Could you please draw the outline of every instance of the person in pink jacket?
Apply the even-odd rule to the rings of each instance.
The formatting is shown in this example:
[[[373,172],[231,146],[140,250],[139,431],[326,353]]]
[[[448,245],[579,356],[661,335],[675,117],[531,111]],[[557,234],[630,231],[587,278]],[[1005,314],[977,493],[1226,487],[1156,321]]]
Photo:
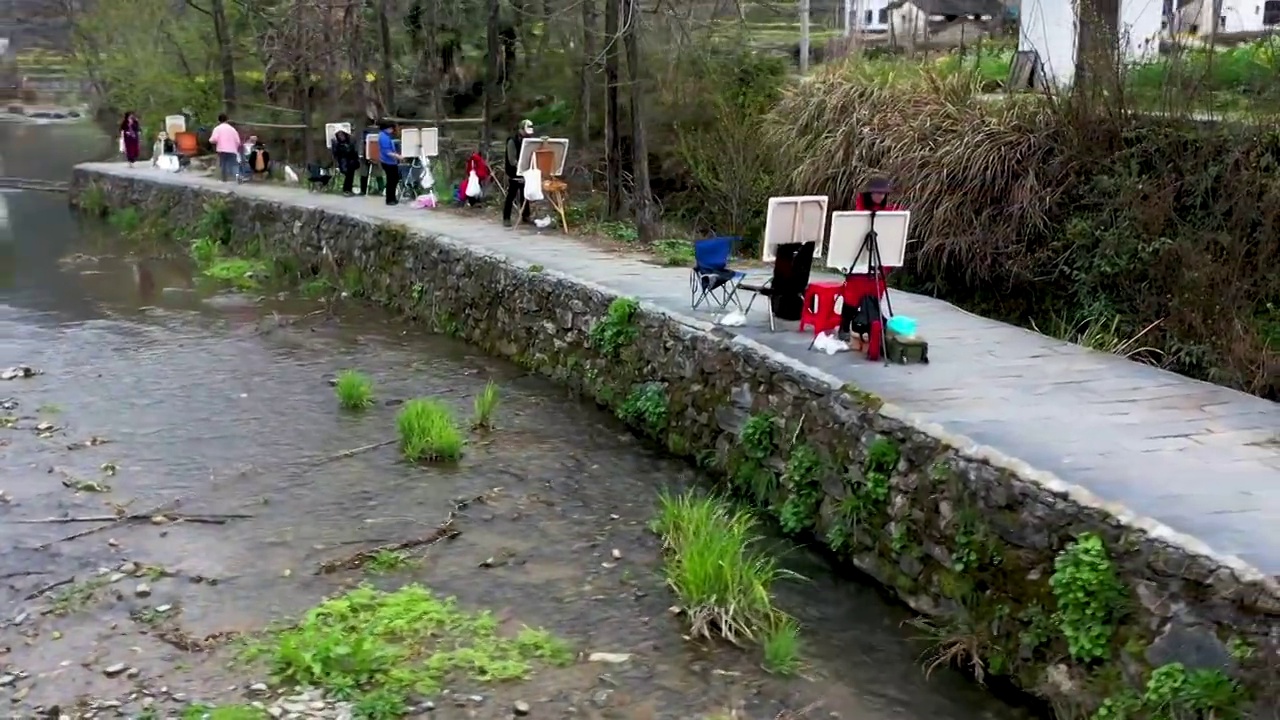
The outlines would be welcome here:
[[[218,115],[219,123],[212,131],[208,140],[218,154],[221,180],[225,182],[235,179],[239,171],[239,155],[241,147],[241,140],[237,130],[229,123],[226,113]]]

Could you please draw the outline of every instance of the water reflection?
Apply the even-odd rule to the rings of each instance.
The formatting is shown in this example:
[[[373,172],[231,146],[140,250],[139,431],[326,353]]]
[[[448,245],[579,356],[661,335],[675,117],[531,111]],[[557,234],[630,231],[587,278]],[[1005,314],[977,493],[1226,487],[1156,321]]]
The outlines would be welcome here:
[[[41,311],[52,321],[102,317],[92,300],[79,288],[61,281],[60,259],[67,253],[78,233],[78,220],[67,211],[67,198],[59,193],[19,191],[0,193],[3,223],[0,232],[0,303]],[[75,163],[101,156],[111,143],[105,135],[88,123],[58,124],[0,123],[0,174],[44,180],[68,180]]]

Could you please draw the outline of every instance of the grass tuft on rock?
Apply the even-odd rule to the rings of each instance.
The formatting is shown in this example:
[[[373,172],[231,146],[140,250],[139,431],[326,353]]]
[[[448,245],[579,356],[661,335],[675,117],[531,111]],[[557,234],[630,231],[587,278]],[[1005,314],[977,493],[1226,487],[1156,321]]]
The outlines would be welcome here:
[[[660,511],[652,526],[662,539],[664,551],[664,571],[667,583],[680,599],[692,636],[708,638],[722,637],[736,644],[768,638],[771,632],[788,618],[773,605],[771,589],[775,581],[796,575],[779,567],[776,561],[756,548],[759,539],[755,517],[722,499],[693,492],[677,495],[663,494],[660,498]]]
[[[499,386],[491,380],[486,385],[479,395],[474,399],[474,410],[473,427],[487,429],[493,428],[493,417],[500,402]]]
[[[365,584],[312,608],[297,625],[270,635],[247,649],[248,659],[265,658],[270,662],[274,680],[283,685],[323,688],[332,696],[355,702],[358,717],[400,717],[407,713],[411,695],[435,695],[447,684],[512,681],[527,678],[539,664],[569,664],[574,656],[569,646],[546,631],[525,627],[513,636],[500,634],[498,621],[490,612],[468,612],[458,607],[454,598],[442,598],[416,583],[388,593]]]
[[[457,460],[461,457],[465,440],[451,411],[444,403],[430,399],[421,398],[407,401],[397,417],[397,425],[402,453],[407,460],[413,462]]]
[[[335,390],[340,405],[343,409],[357,411],[366,409],[374,404],[373,393],[373,382],[369,377],[355,370],[345,370],[338,375]]]
[[[793,675],[798,673],[800,669],[801,645],[799,624],[789,616],[779,615],[765,633],[761,641],[763,653],[763,666],[767,671],[780,675]]]

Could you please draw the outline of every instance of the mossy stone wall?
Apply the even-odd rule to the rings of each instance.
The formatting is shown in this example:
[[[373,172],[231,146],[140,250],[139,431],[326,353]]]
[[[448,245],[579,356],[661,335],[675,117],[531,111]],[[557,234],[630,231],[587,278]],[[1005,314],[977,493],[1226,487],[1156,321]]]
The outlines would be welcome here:
[[[216,202],[230,222],[230,244],[354,279],[365,296],[545,375],[612,410],[637,430],[717,475],[726,489],[748,499],[798,537],[817,539],[917,610],[936,639],[939,661],[960,658],[980,678],[1004,676],[1070,714],[1110,718],[1162,717],[1169,706],[1191,718],[1271,711],[1280,685],[1280,590],[1276,581],[1167,529],[1101,502],[1086,492],[929,425],[807,366],[716,327],[616,296],[606,288],[442,238],[413,235],[405,228],[332,212],[78,168],[73,181],[72,202],[98,210],[131,207],[176,227],[194,227]]]

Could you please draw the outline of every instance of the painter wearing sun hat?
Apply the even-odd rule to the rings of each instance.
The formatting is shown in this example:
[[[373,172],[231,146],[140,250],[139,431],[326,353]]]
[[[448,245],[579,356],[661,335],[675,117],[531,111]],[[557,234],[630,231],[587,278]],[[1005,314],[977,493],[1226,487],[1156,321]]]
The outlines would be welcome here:
[[[889,201],[888,196],[894,191],[893,184],[888,178],[880,176],[874,176],[865,183],[862,190],[858,193],[855,199],[855,211],[894,211],[903,209],[901,205]]]
[[[504,226],[510,227],[512,211],[516,202],[522,202],[522,222],[528,222],[531,210],[529,204],[523,202],[523,178],[517,174],[518,165],[523,139],[533,136],[534,132],[533,123],[527,119],[522,119],[515,132],[508,139],[505,145],[504,160],[506,174],[508,181],[508,189],[503,207],[503,220]]]

